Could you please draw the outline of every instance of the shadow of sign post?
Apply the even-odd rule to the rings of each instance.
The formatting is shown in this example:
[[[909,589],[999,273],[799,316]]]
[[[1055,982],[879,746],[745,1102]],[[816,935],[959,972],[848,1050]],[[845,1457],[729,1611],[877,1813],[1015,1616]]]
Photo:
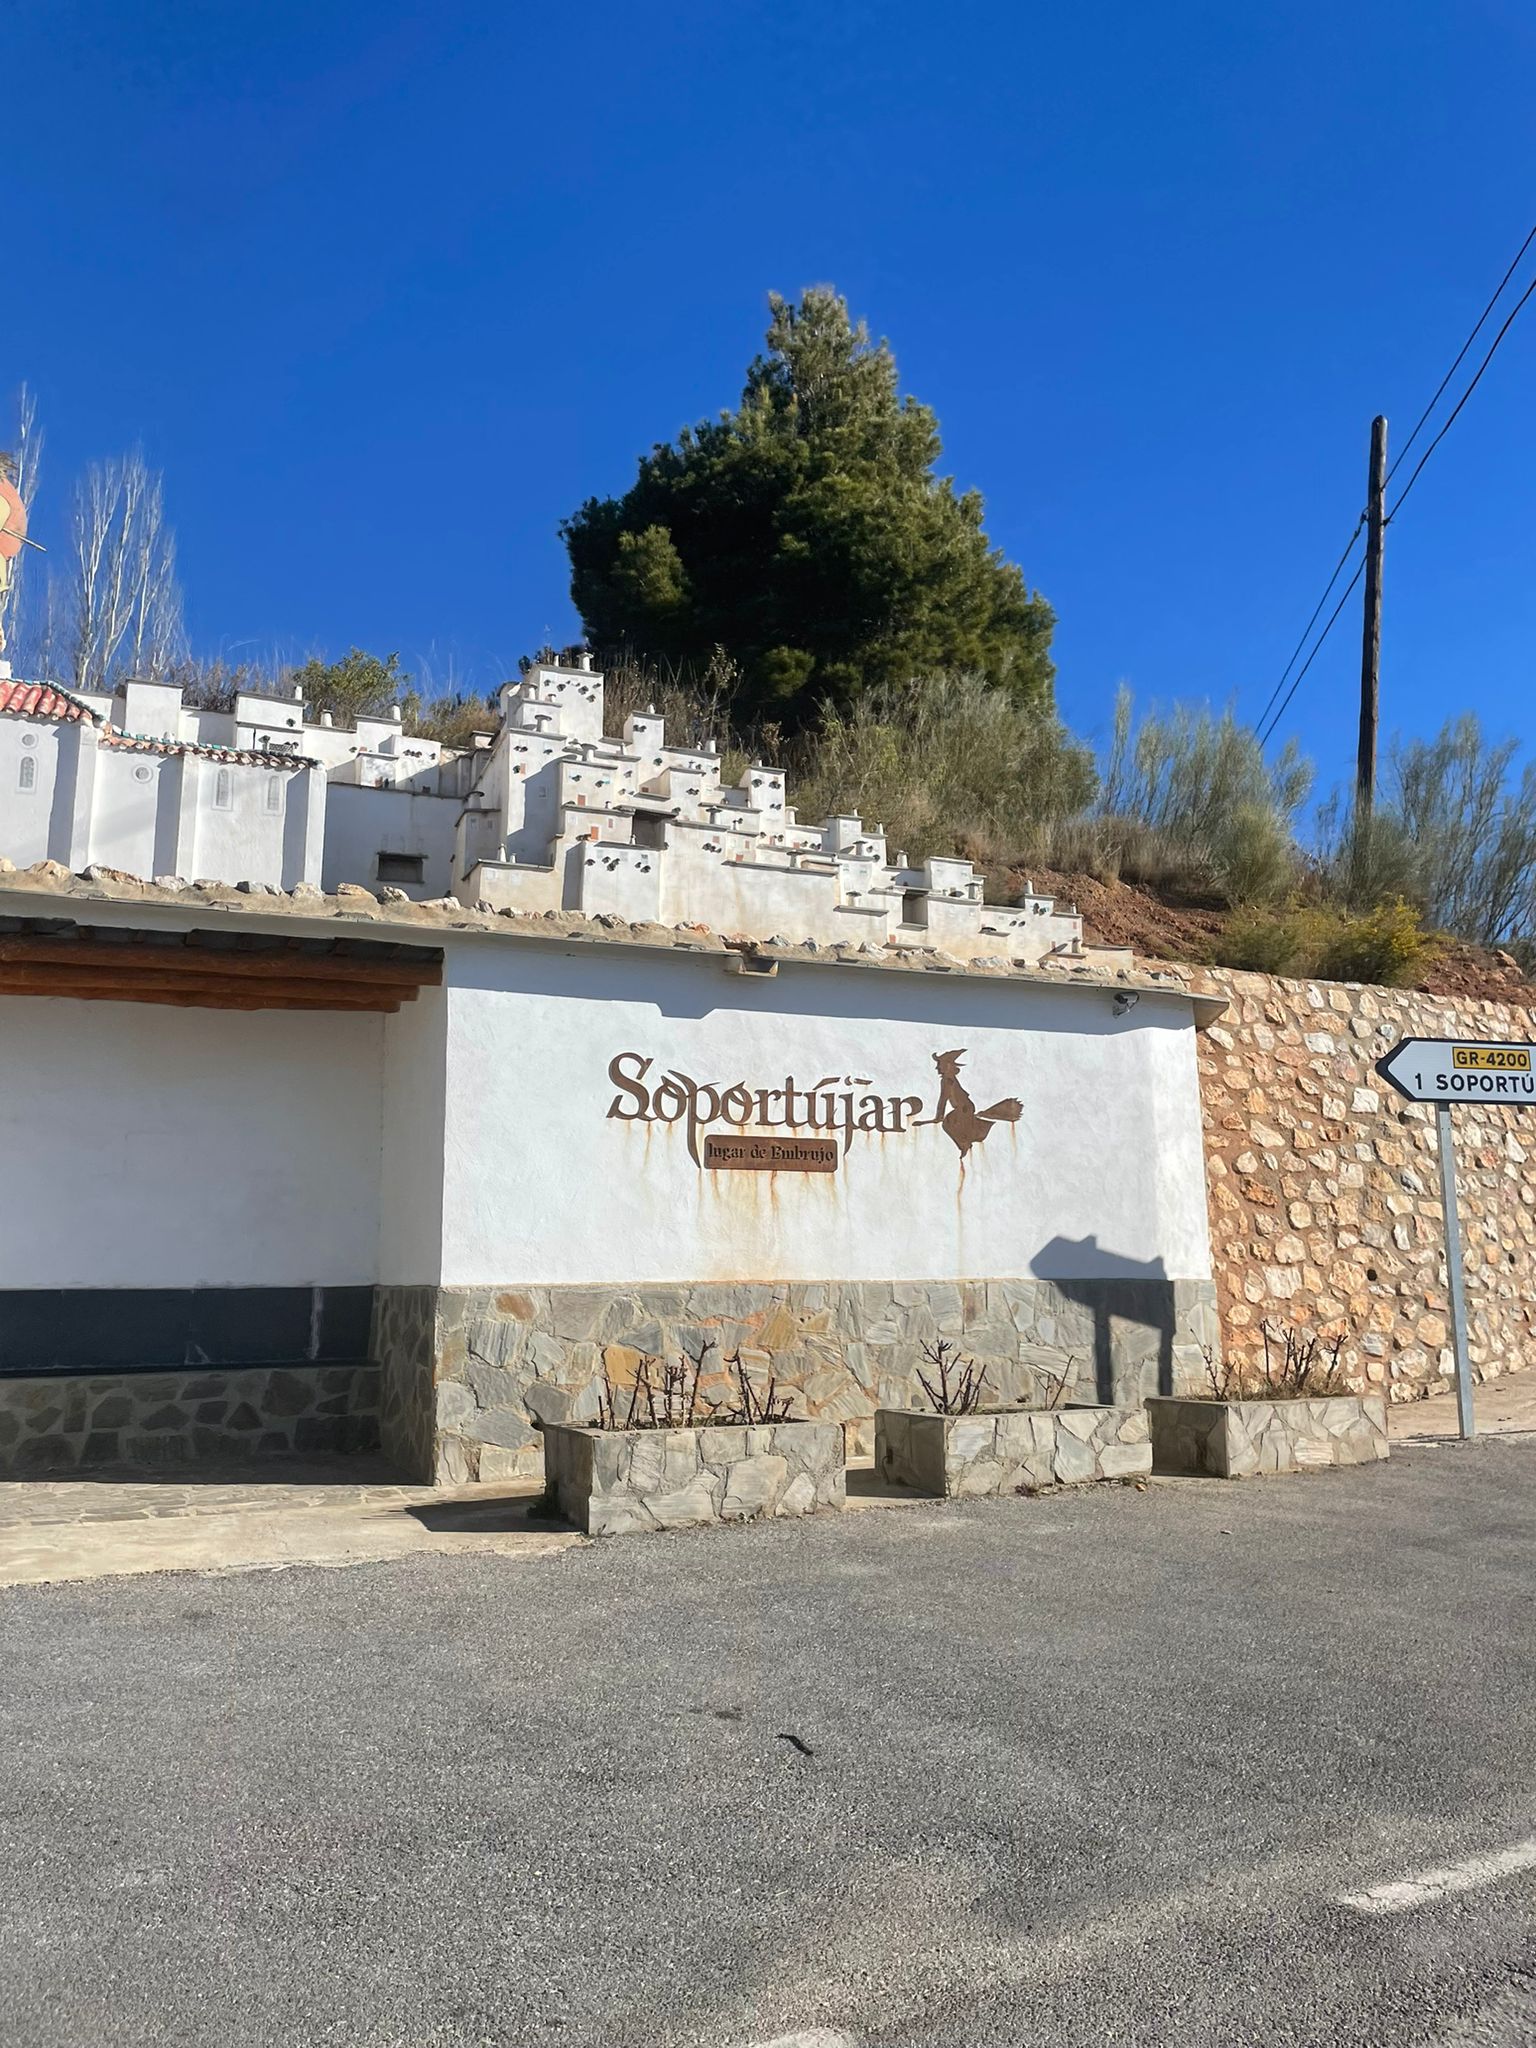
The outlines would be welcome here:
[[[1067,1299],[1090,1309],[1093,1317],[1093,1354],[1096,1395],[1100,1403],[1113,1404],[1116,1395],[1111,1326],[1114,1317],[1149,1328],[1157,1333],[1157,1393],[1172,1394],[1175,1317],[1174,1282],[1168,1276],[1161,1257],[1142,1262],[1101,1247],[1095,1234],[1075,1241],[1059,1235],[1044,1245],[1031,1261],[1031,1271],[1048,1282]]]

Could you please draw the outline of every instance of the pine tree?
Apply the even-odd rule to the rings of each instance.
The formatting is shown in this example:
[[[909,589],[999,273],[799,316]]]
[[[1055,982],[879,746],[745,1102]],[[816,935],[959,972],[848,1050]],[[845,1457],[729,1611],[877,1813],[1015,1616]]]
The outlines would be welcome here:
[[[768,717],[790,731],[811,722],[820,703],[849,707],[866,689],[948,669],[969,669],[1043,711],[1052,704],[1051,608],[985,537],[981,498],[935,473],[942,447],[933,411],[899,391],[895,360],[830,288],[814,288],[795,304],[773,295],[766,351],[751,365],[738,409],[688,430],[642,459],[636,482],[621,499],[590,499],[562,528],[573,566],[572,593],[590,638],[602,653],[630,648],[656,661],[700,667],[719,646],[739,665],[743,680],[737,718]]]

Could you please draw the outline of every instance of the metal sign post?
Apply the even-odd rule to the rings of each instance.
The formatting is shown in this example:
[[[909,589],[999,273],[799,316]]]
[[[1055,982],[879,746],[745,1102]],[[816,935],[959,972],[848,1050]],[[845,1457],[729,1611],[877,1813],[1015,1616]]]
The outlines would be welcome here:
[[[1456,1167],[1452,1106],[1459,1102],[1484,1101],[1511,1108],[1536,1104],[1536,1048],[1531,1043],[1414,1039],[1399,1041],[1376,1065],[1376,1072],[1407,1099],[1435,1105],[1448,1284],[1450,1298],[1460,1436],[1468,1440],[1475,1435],[1473,1387],[1468,1349],[1463,1263],[1456,1189]]]
[[[1473,1389],[1468,1353],[1462,1257],[1456,1189],[1456,1174],[1453,1124],[1449,1104],[1441,1103],[1436,1105],[1436,1117],[1447,1270],[1451,1307],[1459,1428],[1463,1441],[1475,1436]]]

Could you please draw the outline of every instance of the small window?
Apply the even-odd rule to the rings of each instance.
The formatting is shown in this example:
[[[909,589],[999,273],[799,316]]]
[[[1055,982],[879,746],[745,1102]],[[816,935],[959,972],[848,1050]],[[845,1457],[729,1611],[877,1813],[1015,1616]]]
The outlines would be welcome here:
[[[34,791],[36,784],[36,760],[34,756],[27,755],[20,758],[18,774],[18,790],[23,791]]]
[[[218,810],[229,811],[232,807],[232,778],[229,769],[221,768],[216,771],[214,784],[213,807]]]
[[[265,808],[268,813],[281,813],[283,806],[283,779],[279,776],[273,775],[268,778],[265,796]]]
[[[424,855],[380,851],[377,856],[376,874],[378,882],[398,885],[423,883],[424,877]]]

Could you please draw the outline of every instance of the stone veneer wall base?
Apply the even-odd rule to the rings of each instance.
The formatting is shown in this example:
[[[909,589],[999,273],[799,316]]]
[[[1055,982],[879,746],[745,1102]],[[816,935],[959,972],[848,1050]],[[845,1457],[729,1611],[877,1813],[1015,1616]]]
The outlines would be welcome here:
[[[1137,1406],[1149,1393],[1190,1391],[1206,1382],[1205,1350],[1221,1351],[1213,1284],[1206,1280],[1114,1279],[651,1284],[627,1287],[378,1288],[372,1347],[381,1367],[381,1425],[385,1452],[408,1472],[445,1483],[538,1475],[543,1469],[541,1424],[592,1421],[605,1374],[620,1389],[630,1383],[642,1354],[672,1358],[711,1342],[711,1383],[722,1399],[730,1393],[722,1362],[737,1351],[755,1380],[772,1373],[799,1416],[845,1423],[849,1455],[873,1451],[876,1408],[908,1408],[922,1399],[916,1373],[926,1365],[923,1345],[943,1338],[987,1368],[987,1396],[1001,1404],[1039,1398],[1041,1376],[1070,1370],[1068,1393],[1085,1402]]]
[[[378,1373],[370,1363],[204,1368],[93,1374],[74,1373],[0,1377],[0,1476],[16,1477],[114,1466],[159,1469],[277,1457],[310,1457],[369,1450],[378,1445]]]

